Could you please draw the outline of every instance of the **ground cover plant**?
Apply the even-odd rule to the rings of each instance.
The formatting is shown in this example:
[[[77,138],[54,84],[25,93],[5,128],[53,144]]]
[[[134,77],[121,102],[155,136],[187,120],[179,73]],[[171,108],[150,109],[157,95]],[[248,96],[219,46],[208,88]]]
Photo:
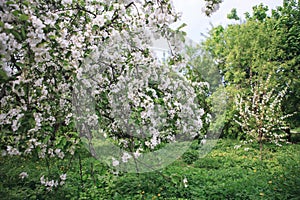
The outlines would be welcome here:
[[[84,150],[73,158],[69,158],[69,162],[49,162],[48,164],[53,165],[57,168],[69,168],[66,182],[64,186],[49,191],[40,186],[39,176],[43,174],[47,171],[47,164],[37,160],[23,159],[16,157],[2,157],[0,161],[0,174],[1,178],[0,193],[0,199],[119,199],[295,199],[299,199],[300,195],[300,178],[298,175],[300,172],[300,144],[286,144],[279,148],[272,144],[268,144],[264,150],[265,156],[264,160],[260,162],[259,155],[259,144],[245,144],[235,140],[228,140],[224,139],[219,141],[212,151],[205,157],[187,161],[182,157],[163,170],[140,174],[124,173],[116,175],[108,172],[108,168],[92,157]],[[21,171],[28,171],[28,177],[22,177]]]

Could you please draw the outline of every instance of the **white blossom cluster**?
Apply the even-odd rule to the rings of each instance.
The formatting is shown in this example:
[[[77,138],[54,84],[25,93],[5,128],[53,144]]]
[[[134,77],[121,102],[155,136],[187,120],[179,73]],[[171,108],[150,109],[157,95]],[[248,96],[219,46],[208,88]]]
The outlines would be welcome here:
[[[184,187],[187,188],[188,186],[188,181],[186,177],[183,179],[183,181]]]
[[[61,174],[59,178],[59,180],[49,180],[47,177],[46,179],[43,175],[40,179],[40,183],[46,187],[48,191],[52,191],[53,189],[54,188],[59,186],[60,185],[64,185],[66,180],[67,176],[66,174]]]
[[[29,176],[27,172],[21,172],[19,175],[20,178],[23,179],[28,177]]]
[[[221,2],[222,4],[223,0],[205,0],[206,4],[205,2],[205,6],[206,7],[202,8],[202,11],[208,16],[209,16],[214,12],[215,12],[219,9],[220,5]]]

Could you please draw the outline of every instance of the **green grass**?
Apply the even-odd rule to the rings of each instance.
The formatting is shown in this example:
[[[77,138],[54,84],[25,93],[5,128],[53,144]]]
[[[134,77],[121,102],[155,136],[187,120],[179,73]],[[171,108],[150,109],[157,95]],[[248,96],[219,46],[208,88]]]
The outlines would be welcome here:
[[[194,155],[196,148],[192,148],[189,153],[173,163],[163,170],[149,173],[137,174],[126,174],[112,175],[107,168],[97,161],[86,154],[81,154],[81,165],[76,157],[70,165],[67,161],[53,162],[51,174],[59,173],[62,167],[69,166],[67,184],[51,192],[45,190],[39,183],[39,176],[46,171],[46,164],[42,162],[11,157],[4,157],[0,159],[0,174],[1,178],[0,189],[0,199],[121,199],[240,199],[300,199],[300,145],[296,144],[279,147],[272,145],[265,145],[264,152],[264,161],[259,161],[259,147],[255,144],[242,146],[238,149],[233,148],[240,142],[233,140],[220,140],[211,152],[203,158],[198,158]],[[28,178],[21,180],[17,175],[22,171],[26,171],[30,174]],[[187,187],[184,186],[183,181],[184,177],[188,180]],[[245,152],[245,148],[250,148],[246,151]]]

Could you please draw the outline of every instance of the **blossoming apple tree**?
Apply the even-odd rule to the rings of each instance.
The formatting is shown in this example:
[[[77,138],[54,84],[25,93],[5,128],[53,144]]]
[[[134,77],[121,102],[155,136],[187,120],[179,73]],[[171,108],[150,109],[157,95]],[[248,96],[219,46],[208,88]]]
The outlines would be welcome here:
[[[0,117],[1,147],[3,154],[23,156],[35,155],[39,158],[53,158],[64,159],[67,154],[73,155],[80,140],[79,136],[86,139],[91,152],[95,157],[95,145],[90,147],[92,139],[100,135],[116,145],[127,150],[118,158],[111,158],[114,166],[133,157],[139,157],[144,151],[153,151],[161,145],[187,137],[194,138],[201,128],[204,111],[199,106],[194,88],[200,87],[197,83],[191,84],[179,73],[185,65],[185,61],[180,53],[183,48],[182,36],[180,30],[170,30],[169,25],[180,18],[171,1],[167,0],[151,1],[138,1],[126,0],[118,1],[96,0],[57,0],[51,1],[30,0],[26,1],[0,1],[0,66]],[[150,48],[152,39],[162,37],[168,40],[172,55],[165,65],[159,64]],[[63,172],[56,182],[41,175],[41,183],[50,189],[64,183],[66,176]]]

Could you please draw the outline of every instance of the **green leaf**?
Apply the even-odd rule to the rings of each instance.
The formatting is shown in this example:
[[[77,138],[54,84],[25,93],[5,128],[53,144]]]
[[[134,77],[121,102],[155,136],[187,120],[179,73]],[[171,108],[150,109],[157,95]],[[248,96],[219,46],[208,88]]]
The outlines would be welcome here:
[[[24,40],[26,38],[26,34],[25,29],[23,26],[21,29],[21,35]]]
[[[8,1],[7,0],[6,5],[14,4],[16,2],[12,1]]]
[[[16,10],[15,10],[11,13],[15,16],[18,16],[20,13],[20,11]]]
[[[55,35],[51,35],[48,37],[52,40],[54,40],[58,37]]]
[[[20,33],[14,30],[11,30],[11,32],[17,40],[22,41],[22,37],[21,37]]]
[[[8,77],[5,71],[1,68],[0,69],[0,83],[3,83],[7,81],[8,79]]]
[[[24,14],[20,14],[19,17],[20,20],[23,21],[27,21],[29,18],[29,16]]]
[[[22,3],[24,4],[22,5],[29,6],[30,3],[27,1],[23,1]]]
[[[43,141],[46,145],[47,143],[51,138],[51,136],[49,135],[45,137]]]
[[[184,23],[178,27],[177,30],[179,30],[187,26],[187,25],[188,24]]]
[[[21,68],[24,68],[25,65],[23,63],[17,62],[16,61],[16,65]]]

